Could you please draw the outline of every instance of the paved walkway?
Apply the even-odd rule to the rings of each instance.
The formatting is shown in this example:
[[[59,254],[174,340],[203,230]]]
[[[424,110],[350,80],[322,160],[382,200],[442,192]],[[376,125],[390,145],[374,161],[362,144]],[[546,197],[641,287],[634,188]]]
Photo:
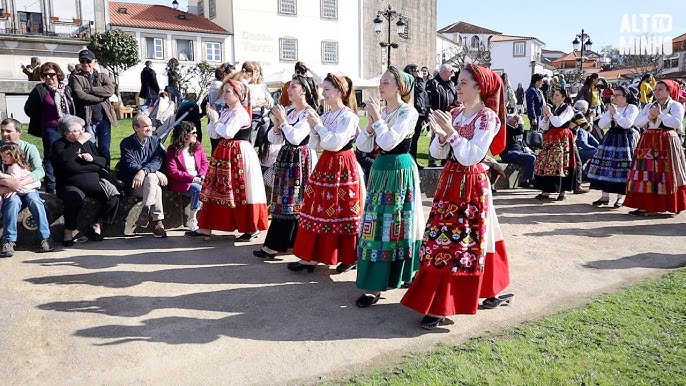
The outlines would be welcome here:
[[[163,384],[300,384],[342,378],[368,368],[387,365],[406,353],[429,349],[439,342],[457,342],[490,330],[506,328],[557,310],[585,303],[591,297],[645,277],[659,275],[671,268],[686,266],[686,215],[637,218],[627,215],[628,209],[595,208],[589,204],[597,194],[571,195],[567,201],[542,203],[533,199],[535,192],[515,190],[498,193],[495,200],[509,252],[515,301],[513,306],[481,311],[472,316],[456,316],[450,329],[427,332],[418,328],[419,315],[398,304],[404,290],[388,291],[379,303],[367,310],[353,306],[359,292],[354,286],[355,271],[337,276],[334,270],[319,266],[314,273],[287,271],[285,265],[296,258],[290,255],[282,261],[263,262],[251,255],[262,239],[248,245],[234,244],[232,235],[219,236],[208,242],[184,238],[181,231],[172,231],[165,241],[150,236],[81,244],[78,248],[44,255],[22,250],[12,258],[0,260],[0,323],[5,331],[0,336],[0,351],[3,355],[0,377],[1,384]]]

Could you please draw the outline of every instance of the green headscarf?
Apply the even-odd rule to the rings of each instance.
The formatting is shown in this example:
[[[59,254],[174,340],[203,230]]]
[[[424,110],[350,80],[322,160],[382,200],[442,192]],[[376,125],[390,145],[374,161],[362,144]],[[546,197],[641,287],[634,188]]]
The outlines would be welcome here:
[[[410,98],[410,95],[413,89],[414,79],[412,75],[406,73],[391,65],[387,70],[392,73],[398,86],[401,97],[403,101],[408,102]]]

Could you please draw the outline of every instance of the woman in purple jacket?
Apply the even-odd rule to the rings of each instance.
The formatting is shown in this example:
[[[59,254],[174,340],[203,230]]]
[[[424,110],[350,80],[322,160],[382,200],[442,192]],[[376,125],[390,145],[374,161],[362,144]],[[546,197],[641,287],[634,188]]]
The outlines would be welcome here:
[[[202,146],[197,140],[197,129],[191,122],[182,121],[172,131],[172,142],[166,154],[166,169],[169,182],[169,186],[172,191],[186,195],[191,198],[190,208],[186,211],[188,218],[186,224],[190,231],[198,231],[197,213],[203,204],[199,200],[202,184],[208,169],[208,159]]]

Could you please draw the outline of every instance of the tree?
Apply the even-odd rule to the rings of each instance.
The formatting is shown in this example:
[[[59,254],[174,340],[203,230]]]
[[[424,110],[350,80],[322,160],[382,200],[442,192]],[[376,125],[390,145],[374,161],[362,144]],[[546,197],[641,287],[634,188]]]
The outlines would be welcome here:
[[[207,62],[206,61],[202,61],[192,68],[192,71],[196,77],[200,88],[200,92],[198,96],[199,100],[208,89],[211,82],[215,76],[215,67]]]
[[[491,53],[482,44],[476,49],[467,49],[467,47],[463,45],[454,46],[444,51],[441,59],[441,63],[446,64],[450,64],[453,66],[460,68],[464,68],[467,64],[471,63],[488,67],[490,67],[491,61]]]
[[[119,75],[127,69],[139,63],[139,50],[137,41],[134,37],[119,29],[112,29],[107,31],[93,34],[87,48],[94,52],[99,64],[104,68],[108,70],[113,77],[115,88],[115,93],[121,101],[121,97],[119,91]]]

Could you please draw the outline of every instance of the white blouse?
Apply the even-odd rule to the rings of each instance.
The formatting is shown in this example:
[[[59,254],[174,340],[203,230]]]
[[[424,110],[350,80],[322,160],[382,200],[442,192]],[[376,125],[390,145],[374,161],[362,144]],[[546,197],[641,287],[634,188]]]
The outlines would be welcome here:
[[[366,130],[361,130],[357,137],[356,142],[357,149],[363,152],[373,152],[376,143],[382,150],[387,151],[391,150],[397,146],[404,140],[414,134],[415,126],[418,119],[418,113],[414,107],[402,102],[397,109],[387,114],[386,107],[382,108],[381,113],[381,119],[372,123],[367,123],[374,129],[371,134]]]
[[[639,110],[638,107],[632,104],[627,104],[625,107],[621,108],[618,107],[614,118],[616,124],[621,127],[625,129],[631,128],[634,124],[636,119],[639,114]],[[609,110],[599,119],[598,125],[601,129],[605,129],[611,126],[612,117]]]
[[[487,107],[483,107],[480,111],[470,117],[466,117],[463,110],[456,114],[452,124],[456,131],[451,136],[447,137],[445,142],[441,144],[438,136],[435,136],[430,146],[430,154],[437,159],[444,159],[448,157],[451,147],[456,161],[463,165],[468,166],[474,165],[482,161],[488,152],[491,144],[496,135],[500,131],[501,124],[500,120],[495,112]]]
[[[655,121],[650,121],[649,118],[650,109],[653,105],[653,103],[647,104],[641,111],[635,121],[635,125],[640,128],[655,128],[659,127],[661,123],[665,126],[669,128],[675,129],[677,133],[682,134],[684,133],[683,124],[684,106],[676,101],[668,99],[666,108],[663,108],[661,113]]]
[[[289,112],[286,117],[286,121],[280,125],[281,133],[277,134],[271,129],[268,133],[268,140],[273,144],[284,144],[286,139],[290,143],[297,146],[310,134],[310,127],[306,117],[306,112],[309,111],[313,112],[312,108],[308,107],[298,111],[294,109]]]
[[[321,116],[322,123],[314,126],[310,139],[310,147],[316,150],[322,149],[330,151],[339,151],[357,135],[359,131],[359,116],[347,106],[337,110],[327,112]]]
[[[565,109],[558,115],[554,115],[555,111],[548,117],[542,119],[541,124],[542,129],[544,132],[548,130],[551,124],[556,127],[559,127],[566,123],[571,121],[574,117],[575,114],[573,109],[571,106],[567,105]]]
[[[223,138],[230,139],[234,137],[238,131],[251,125],[251,120],[249,114],[243,106],[239,106],[235,108],[230,108],[223,110],[218,120],[207,125],[207,131],[210,137],[214,139]]]
[[[274,107],[274,100],[269,91],[268,87],[265,83],[253,84],[247,84],[250,91],[250,104],[253,110],[257,109],[259,107],[255,107],[255,103],[256,103],[258,99],[266,99],[268,105],[264,107],[269,110]]]

